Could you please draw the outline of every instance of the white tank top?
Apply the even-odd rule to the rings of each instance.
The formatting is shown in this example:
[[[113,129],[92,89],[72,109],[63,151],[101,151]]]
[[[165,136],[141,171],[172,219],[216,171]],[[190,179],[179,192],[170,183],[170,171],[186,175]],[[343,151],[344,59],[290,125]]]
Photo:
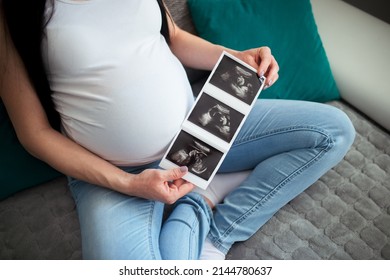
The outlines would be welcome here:
[[[63,130],[66,135],[99,156],[117,165],[141,165],[160,159],[179,128],[193,102],[192,92],[185,71],[178,59],[173,55],[160,32],[162,19],[157,0],[94,0],[86,1],[56,0],[54,14],[46,28],[46,36],[42,45],[46,67],[53,92],[53,99],[57,110],[61,115]]]

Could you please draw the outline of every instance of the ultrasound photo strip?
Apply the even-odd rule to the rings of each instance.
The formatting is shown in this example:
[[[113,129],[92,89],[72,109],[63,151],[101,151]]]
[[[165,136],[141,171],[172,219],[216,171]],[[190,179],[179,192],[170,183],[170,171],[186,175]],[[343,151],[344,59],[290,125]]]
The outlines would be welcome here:
[[[205,190],[218,170],[254,104],[263,88],[265,81],[265,77],[258,77],[256,69],[226,52],[223,52],[196,100],[193,107],[189,113],[160,163],[160,168],[169,169],[187,165],[189,171],[183,178]]]

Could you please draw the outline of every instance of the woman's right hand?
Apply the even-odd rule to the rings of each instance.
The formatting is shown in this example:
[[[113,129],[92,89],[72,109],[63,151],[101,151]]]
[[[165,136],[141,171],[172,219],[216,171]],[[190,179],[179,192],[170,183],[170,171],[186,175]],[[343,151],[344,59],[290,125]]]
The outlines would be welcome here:
[[[131,176],[131,195],[148,199],[157,200],[168,204],[172,204],[180,198],[191,191],[195,186],[182,178],[188,171],[188,167],[182,167],[169,170],[151,169],[145,170],[139,174]]]

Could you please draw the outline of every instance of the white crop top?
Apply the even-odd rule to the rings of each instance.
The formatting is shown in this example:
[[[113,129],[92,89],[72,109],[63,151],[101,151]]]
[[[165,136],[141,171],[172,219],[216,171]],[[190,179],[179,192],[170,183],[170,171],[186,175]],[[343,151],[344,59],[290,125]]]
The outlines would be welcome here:
[[[184,69],[178,60],[171,52],[160,32],[162,19],[157,0],[94,0],[86,1],[56,0],[54,14],[46,28],[46,36],[42,45],[45,64],[49,77],[56,109],[61,115],[63,130],[66,135],[89,150],[116,165],[141,165],[160,159],[179,128],[193,102],[193,95]]]

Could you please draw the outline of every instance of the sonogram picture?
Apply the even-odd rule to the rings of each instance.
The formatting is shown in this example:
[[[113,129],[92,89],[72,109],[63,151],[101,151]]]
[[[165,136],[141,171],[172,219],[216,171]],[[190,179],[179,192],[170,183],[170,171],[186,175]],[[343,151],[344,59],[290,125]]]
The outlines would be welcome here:
[[[198,96],[193,107],[189,113],[160,163],[160,167],[167,169],[183,166],[187,166],[189,171],[183,178],[205,190],[217,171],[254,104],[264,86],[265,77],[259,77],[254,68],[226,52],[223,52]]]

